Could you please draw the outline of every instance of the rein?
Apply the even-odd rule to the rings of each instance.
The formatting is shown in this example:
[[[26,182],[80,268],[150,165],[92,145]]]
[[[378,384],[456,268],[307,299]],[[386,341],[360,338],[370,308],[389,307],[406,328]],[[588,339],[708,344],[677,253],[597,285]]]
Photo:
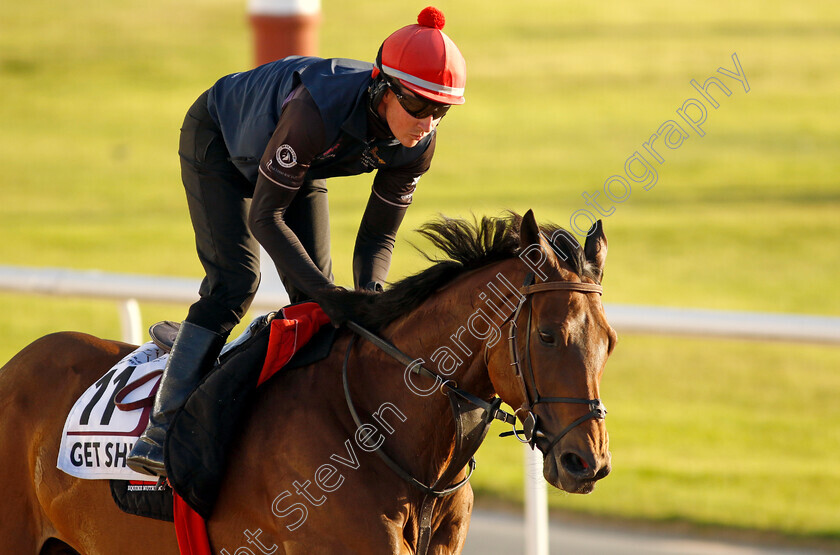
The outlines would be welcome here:
[[[458,388],[451,380],[445,380],[440,376],[420,365],[414,364],[414,360],[387,341],[352,321],[347,321],[348,326],[356,333],[399,362],[411,368],[414,373],[435,379],[436,383],[441,383],[440,389],[446,388],[452,393],[487,412],[491,419],[499,420],[508,424],[515,424],[516,417],[500,409],[501,399],[497,397],[493,402],[488,402],[470,393]],[[455,492],[467,483],[475,468],[474,458],[469,458],[470,471],[467,477],[454,485],[443,489],[434,489],[434,484],[430,487],[416,479],[403,469],[380,448],[375,451],[380,458],[401,478],[426,494],[436,497],[443,497]],[[352,417],[358,427],[362,424],[352,400],[349,388],[348,375],[348,366],[350,354],[356,339],[355,335],[348,345],[342,369],[342,377],[346,401]]]
[[[422,366],[415,363],[415,359],[413,359],[389,342],[352,321],[348,321],[347,324],[349,328],[368,341],[376,346],[385,353],[407,367],[411,367],[413,373],[434,379],[441,388],[445,387],[453,393],[475,405],[484,409],[495,419],[510,424],[515,423],[515,416],[500,409],[500,399],[490,402],[484,400],[453,385],[453,380],[446,379]]]
[[[463,456],[469,455],[469,472],[465,478],[448,487],[437,489],[438,484],[454,470],[460,473],[460,469],[447,467],[435,484],[427,485],[415,478],[385,453],[381,447],[375,450],[380,459],[402,479],[425,494],[421,506],[418,525],[417,555],[425,555],[430,544],[432,519],[435,503],[437,499],[451,494],[467,484],[475,468],[474,454],[484,437],[487,427],[494,419],[512,425],[513,431],[500,434],[504,436],[514,435],[521,443],[527,443],[534,449],[538,438],[548,440],[548,435],[541,429],[535,410],[536,405],[543,403],[568,403],[589,405],[590,411],[567,426],[551,440],[549,446],[541,451],[546,454],[572,429],[589,419],[603,420],[607,412],[600,400],[563,397],[542,397],[537,388],[533,371],[530,351],[532,312],[531,296],[537,293],[552,291],[564,291],[602,294],[602,286],[595,284],[576,282],[550,282],[533,284],[534,274],[529,272],[520,290],[522,296],[514,312],[501,325],[510,322],[509,344],[511,364],[520,380],[528,407],[522,407],[512,414],[500,409],[502,401],[498,396],[489,402],[459,388],[453,380],[446,379],[424,367],[389,342],[352,321],[346,322],[350,329],[408,368],[414,373],[434,379],[439,390],[449,396],[457,429],[461,428],[463,413],[454,397],[459,397],[468,403],[483,410],[485,416],[482,430],[479,437],[462,453],[455,453],[451,461],[456,461]],[[342,368],[342,378],[346,403],[356,426],[362,425],[351,397],[348,376],[349,358],[356,341],[355,334],[348,344]],[[523,307],[527,304],[528,308],[525,342],[525,372],[519,358],[517,340],[517,323]],[[517,413],[524,409],[528,415],[522,421],[524,430],[516,430]],[[456,449],[463,444],[463,437],[456,437]],[[488,350],[485,346],[485,364]]]
[[[536,384],[530,353],[532,313],[531,296],[541,292],[564,291],[602,294],[602,285],[578,282],[549,282],[534,284],[534,273],[529,273],[519,291],[523,296],[509,319],[510,329],[508,336],[511,364],[520,380],[528,406],[519,409],[513,415],[500,409],[501,399],[488,402],[460,388],[451,380],[445,379],[421,365],[394,345],[353,321],[346,322],[350,329],[411,370],[413,373],[434,379],[442,393],[444,388],[472,404],[485,410],[491,418],[512,425],[514,430],[500,434],[504,437],[512,435],[522,442],[535,447],[538,439],[549,439],[548,435],[542,430],[535,411],[536,404],[545,403],[566,403],[588,405],[590,411],[569,424],[552,439],[543,453],[547,453],[566,435],[578,425],[590,419],[603,420],[608,412],[600,399],[589,399],[565,397],[541,397]],[[440,490],[424,484],[409,474],[379,448],[375,453],[401,478],[428,495],[439,497],[448,495],[465,485],[475,468],[475,461],[471,457],[469,476],[451,487]],[[342,371],[346,402],[356,425],[362,426],[350,394],[348,379],[348,366],[350,353],[355,342],[355,335],[348,345]],[[525,353],[524,364],[520,361],[517,340],[517,321],[526,303],[528,308],[525,342]],[[523,408],[528,415],[522,419],[523,430],[516,430],[516,416]]]
[[[456,450],[463,453],[454,453],[450,464],[442,473],[436,482],[430,486],[421,482],[407,472],[395,461],[388,456],[381,447],[375,451],[379,458],[401,478],[412,486],[424,493],[419,512],[417,546],[415,551],[416,555],[426,555],[430,546],[432,533],[432,520],[437,499],[452,494],[467,484],[476,466],[474,455],[485,435],[490,422],[495,419],[514,425],[517,417],[500,409],[501,399],[497,397],[491,403],[456,387],[451,380],[446,380],[420,365],[415,365],[414,360],[387,341],[349,320],[347,326],[390,356],[410,368],[415,373],[433,378],[441,391],[447,388],[457,429],[460,433],[456,438]],[[465,441],[464,428],[465,413],[455,398],[459,397],[482,410],[485,416],[479,422],[480,429],[477,434],[473,434],[472,441]],[[348,344],[342,369],[342,377],[346,403],[356,426],[362,426],[350,394],[348,375],[349,358],[356,340],[355,334]],[[435,487],[454,471],[459,473],[463,466],[464,456],[469,456],[469,472],[465,478],[450,486],[441,489]],[[466,449],[461,449],[464,443],[468,443]]]

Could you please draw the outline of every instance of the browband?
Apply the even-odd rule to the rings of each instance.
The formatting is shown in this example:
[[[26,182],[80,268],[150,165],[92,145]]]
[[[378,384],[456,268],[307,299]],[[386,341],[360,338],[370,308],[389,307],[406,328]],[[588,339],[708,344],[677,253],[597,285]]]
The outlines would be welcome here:
[[[588,293],[597,293],[601,295],[603,290],[601,285],[589,283],[577,282],[562,282],[550,282],[524,286],[519,289],[523,295],[527,295],[539,292],[557,290],[564,290]]]

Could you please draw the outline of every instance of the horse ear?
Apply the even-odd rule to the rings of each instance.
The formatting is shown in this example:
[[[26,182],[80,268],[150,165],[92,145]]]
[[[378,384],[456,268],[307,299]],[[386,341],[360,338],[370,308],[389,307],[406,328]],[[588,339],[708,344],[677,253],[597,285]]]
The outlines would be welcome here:
[[[589,230],[585,241],[584,252],[586,259],[598,269],[599,281],[603,278],[604,268],[608,247],[608,243],[604,233],[602,221],[598,219]]]
[[[539,228],[532,210],[530,208],[523,217],[520,226],[519,234],[520,236],[520,248],[525,249],[531,245],[538,244],[540,243],[540,233]]]

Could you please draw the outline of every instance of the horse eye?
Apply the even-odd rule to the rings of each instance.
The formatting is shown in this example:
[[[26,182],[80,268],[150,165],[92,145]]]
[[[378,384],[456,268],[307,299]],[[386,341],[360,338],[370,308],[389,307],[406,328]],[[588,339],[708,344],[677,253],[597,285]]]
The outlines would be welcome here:
[[[548,345],[552,345],[556,342],[554,336],[550,333],[542,330],[538,330],[539,339],[543,343]]]

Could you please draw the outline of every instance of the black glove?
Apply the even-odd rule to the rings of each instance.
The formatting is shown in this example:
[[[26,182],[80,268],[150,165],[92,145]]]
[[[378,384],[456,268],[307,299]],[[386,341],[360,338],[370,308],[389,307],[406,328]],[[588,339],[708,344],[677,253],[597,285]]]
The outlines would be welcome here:
[[[329,317],[333,326],[338,328],[348,321],[353,319],[353,314],[351,309],[349,300],[346,295],[347,291],[343,287],[334,286],[333,288],[321,290],[316,296],[315,300]]]

